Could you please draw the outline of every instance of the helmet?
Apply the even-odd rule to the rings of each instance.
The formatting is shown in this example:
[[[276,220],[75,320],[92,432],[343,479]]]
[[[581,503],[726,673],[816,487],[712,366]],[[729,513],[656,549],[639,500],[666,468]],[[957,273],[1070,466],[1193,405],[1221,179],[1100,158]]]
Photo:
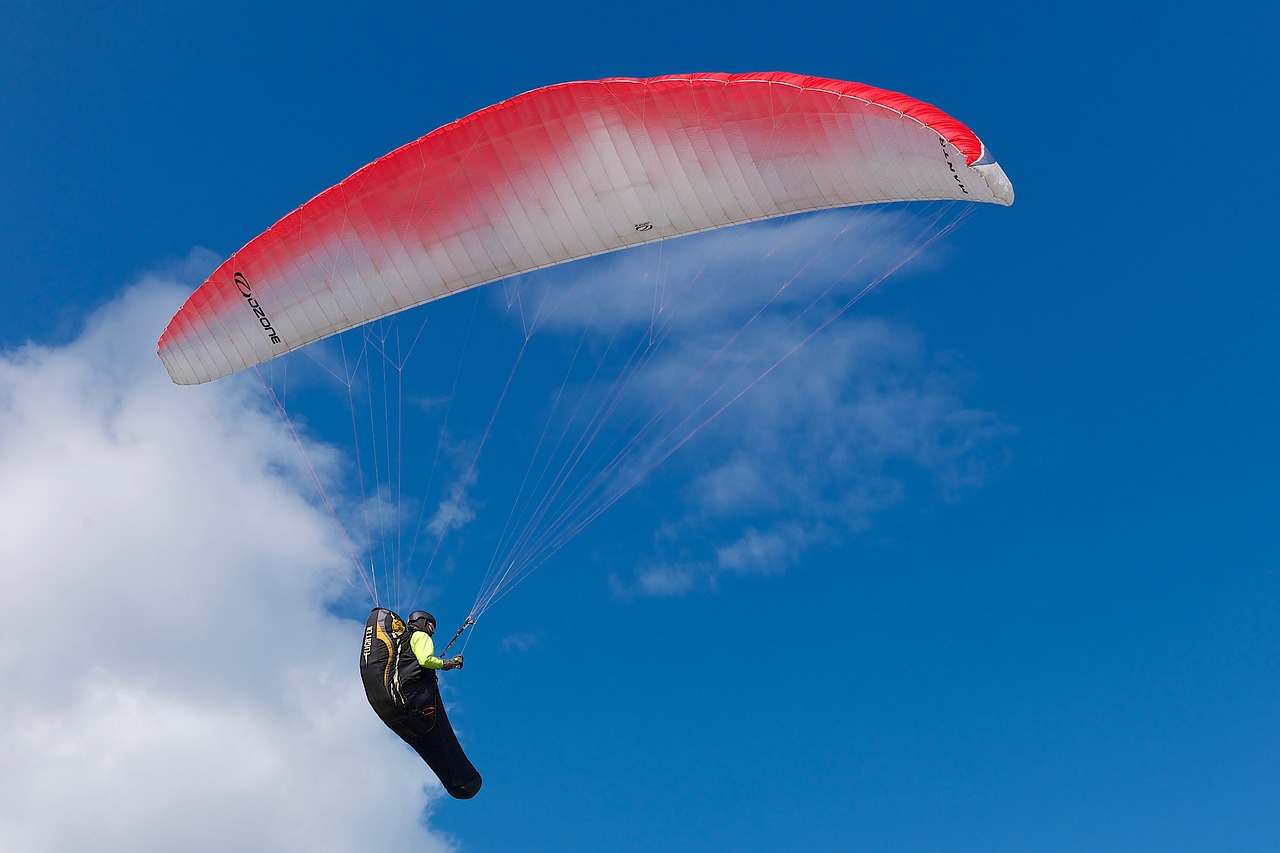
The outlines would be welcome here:
[[[428,623],[434,627],[436,623],[435,617],[425,611],[417,610],[410,614],[406,623],[410,628],[421,629]]]

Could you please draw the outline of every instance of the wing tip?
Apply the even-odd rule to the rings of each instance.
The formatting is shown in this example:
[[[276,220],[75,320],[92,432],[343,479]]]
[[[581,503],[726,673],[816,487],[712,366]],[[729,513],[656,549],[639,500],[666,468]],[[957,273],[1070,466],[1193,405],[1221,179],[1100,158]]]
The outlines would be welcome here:
[[[996,202],[1004,206],[1010,206],[1014,203],[1015,194],[1011,182],[1000,165],[993,160],[987,163],[979,164],[972,167],[982,175]]]

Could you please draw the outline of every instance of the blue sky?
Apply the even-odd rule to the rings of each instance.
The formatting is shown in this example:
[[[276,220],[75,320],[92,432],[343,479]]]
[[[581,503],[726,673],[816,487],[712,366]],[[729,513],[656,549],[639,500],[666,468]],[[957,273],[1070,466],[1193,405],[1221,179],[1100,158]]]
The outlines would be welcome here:
[[[1086,6],[1057,17],[1025,4],[777,7],[763,4],[386,6],[374,14],[329,4],[185,4],[13,2],[0,11],[0,245],[10,298],[0,320],[0,502],[9,532],[0,548],[0,848],[156,850],[179,833],[185,849],[352,849],[363,839],[459,850],[1188,850],[1267,849],[1279,835],[1280,549],[1277,544],[1275,322],[1270,149],[1277,12],[1251,4]],[[959,486],[914,454],[869,469],[902,493],[770,572],[728,572],[676,595],[634,594],[637,573],[672,555],[667,509],[697,480],[687,459],[636,504],[605,516],[485,617],[445,698],[486,787],[473,802],[442,801],[429,772],[362,707],[355,664],[358,631],[336,572],[342,553],[288,439],[243,383],[194,395],[169,385],[151,351],[166,318],[215,264],[291,209],[375,157],[461,115],[522,91],[565,80],[696,71],[786,70],[858,81],[915,95],[961,118],[995,151],[1019,194],[1013,208],[979,210],[934,257],[856,306],[854,320],[895,347],[877,368],[993,425],[964,457],[981,471]],[[468,607],[476,585],[463,564],[430,579],[442,630]],[[342,457],[315,451],[321,471],[342,471]],[[64,663],[54,678],[36,648]]]

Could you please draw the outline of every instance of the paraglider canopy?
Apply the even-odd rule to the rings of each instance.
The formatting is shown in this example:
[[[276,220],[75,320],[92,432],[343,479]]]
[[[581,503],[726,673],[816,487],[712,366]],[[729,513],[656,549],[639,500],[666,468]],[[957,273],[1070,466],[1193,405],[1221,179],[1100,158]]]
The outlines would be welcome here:
[[[1014,197],[1010,183],[973,131],[935,107],[901,94],[853,83],[785,73],[676,75],[647,79],[618,78],[562,84],[528,92],[453,122],[381,158],[297,209],[223,263],[176,314],[159,341],[158,352],[175,383],[196,384],[225,376],[314,341],[425,302],[526,271],[681,235],[805,211],[885,202],[953,199],[1010,205]]]

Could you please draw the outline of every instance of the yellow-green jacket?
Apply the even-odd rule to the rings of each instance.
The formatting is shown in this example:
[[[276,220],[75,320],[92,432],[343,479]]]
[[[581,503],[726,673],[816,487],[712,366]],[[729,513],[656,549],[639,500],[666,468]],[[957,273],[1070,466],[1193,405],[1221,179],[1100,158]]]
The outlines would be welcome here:
[[[439,670],[443,668],[444,662],[441,658],[434,656],[434,644],[431,636],[423,631],[414,631],[410,636],[409,640],[410,646],[419,664],[426,669]]]

